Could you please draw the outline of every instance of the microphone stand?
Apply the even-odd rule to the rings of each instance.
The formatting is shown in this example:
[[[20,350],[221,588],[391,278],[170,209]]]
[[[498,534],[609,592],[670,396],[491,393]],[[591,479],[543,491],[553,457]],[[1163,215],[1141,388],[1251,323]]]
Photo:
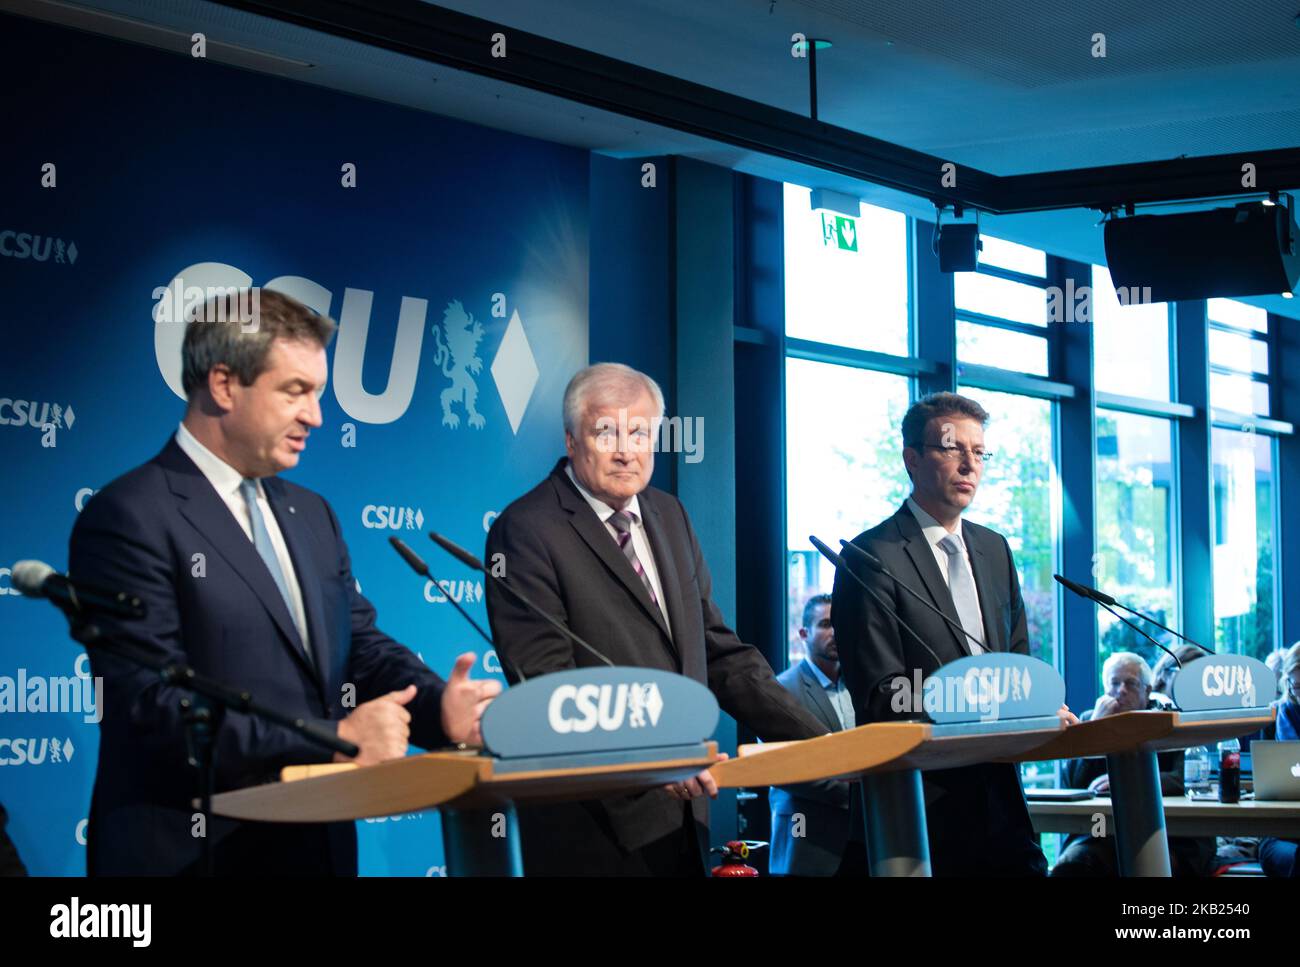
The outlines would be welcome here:
[[[300,718],[293,718],[256,702],[248,691],[239,691],[198,673],[188,665],[168,662],[138,649],[107,638],[89,616],[79,612],[64,612],[69,621],[71,637],[89,650],[93,648],[113,655],[135,665],[158,673],[163,683],[177,686],[191,693],[180,701],[188,761],[199,773],[198,810],[202,817],[201,869],[204,876],[214,876],[214,861],[208,827],[211,819],[211,799],[215,782],[215,738],[228,708],[258,717],[288,728],[320,746],[350,757],[360,754],[358,747],[330,732]]]

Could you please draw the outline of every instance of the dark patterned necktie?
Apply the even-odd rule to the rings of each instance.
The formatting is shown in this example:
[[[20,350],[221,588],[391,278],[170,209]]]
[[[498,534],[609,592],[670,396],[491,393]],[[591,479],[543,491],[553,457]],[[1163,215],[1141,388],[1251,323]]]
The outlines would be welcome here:
[[[636,553],[632,540],[631,527],[636,521],[636,517],[628,511],[617,511],[608,519],[608,523],[617,531],[616,542],[635,571],[641,579],[651,599],[658,606],[658,601],[653,586]]]

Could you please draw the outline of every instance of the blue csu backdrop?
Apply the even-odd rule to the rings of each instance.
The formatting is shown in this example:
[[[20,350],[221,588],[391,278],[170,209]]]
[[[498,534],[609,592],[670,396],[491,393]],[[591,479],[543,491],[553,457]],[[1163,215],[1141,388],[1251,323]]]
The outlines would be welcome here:
[[[10,833],[34,874],[84,874],[84,829],[99,744],[85,662],[53,607],[16,596],[8,579],[12,561],[35,557],[63,570],[74,516],[98,487],[157,453],[175,429],[184,405],[179,395],[180,325],[154,322],[155,290],[181,275],[186,285],[248,283],[285,289],[340,321],[322,405],[324,421],[290,478],[327,496],[343,524],[359,584],[378,609],[381,626],[444,675],[462,649],[480,653],[477,675],[499,675],[499,667],[446,601],[449,593],[485,620],[481,582],[421,536],[430,527],[479,552],[492,515],[539,480],[562,451],[559,402],[568,377],[588,359],[588,155],[577,151],[394,107],[2,16],[0,56],[18,93],[0,171],[6,204],[0,211],[0,353],[0,507],[0,799],[11,814]],[[359,822],[362,873],[420,875],[444,872],[437,816],[426,814]],[[385,539],[396,530],[426,558],[440,580],[427,586],[392,552]],[[38,676],[59,693],[51,711],[29,710]],[[55,164],[56,188],[39,185],[45,163]],[[356,188],[341,187],[345,163],[356,165]]]

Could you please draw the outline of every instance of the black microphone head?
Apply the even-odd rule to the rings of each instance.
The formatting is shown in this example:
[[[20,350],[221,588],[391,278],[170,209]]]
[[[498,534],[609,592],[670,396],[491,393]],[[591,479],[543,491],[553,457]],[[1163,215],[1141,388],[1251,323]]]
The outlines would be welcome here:
[[[1092,598],[1101,603],[1113,606],[1119,605],[1114,597],[1096,588],[1086,588]]]
[[[418,575],[429,577],[430,573],[426,563],[403,541],[395,536],[389,536],[389,542],[399,554]]]
[[[44,562],[33,560],[23,560],[14,564],[11,570],[11,583],[21,594],[31,597],[44,597],[43,586],[45,581],[52,575],[57,573],[54,568]]]
[[[1092,598],[1092,595],[1082,586],[1060,574],[1054,574],[1053,576],[1056,581],[1074,593],[1086,598]]]
[[[814,547],[837,568],[845,566],[842,558],[827,545],[821,541],[814,535],[810,535],[809,538]]]
[[[851,558],[860,560],[876,571],[884,571],[884,564],[877,556],[856,544],[850,541],[841,539],[840,543],[846,555]]]
[[[437,544],[468,567],[477,571],[486,572],[483,562],[462,547],[434,532],[430,531],[428,536]]]

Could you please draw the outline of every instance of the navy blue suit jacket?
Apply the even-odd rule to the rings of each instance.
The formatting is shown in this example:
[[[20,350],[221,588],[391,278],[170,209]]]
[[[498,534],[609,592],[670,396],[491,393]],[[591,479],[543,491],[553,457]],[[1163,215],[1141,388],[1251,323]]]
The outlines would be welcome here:
[[[149,613],[142,621],[97,620],[105,636],[194,667],[199,672],[251,692],[255,699],[283,712],[326,725],[343,718],[357,705],[415,682],[419,692],[410,704],[412,743],[428,748],[446,744],[440,712],[443,681],[414,654],[376,628],[374,608],[358,590],[336,516],[322,496],[278,478],[264,478],[263,486],[290,553],[303,596],[313,661],[309,661],[284,601],[261,557],[215,489],[173,439],[155,458],[106,486],[85,505],[71,536],[68,573],[75,579],[140,595]],[[186,693],[117,658],[91,649],[92,671],[105,680],[100,749],[88,831],[88,871],[92,874],[173,874],[197,871],[200,847],[191,800],[197,795],[197,774],[187,763],[180,703]],[[356,874],[356,841],[353,823],[303,825],[238,822],[214,817],[209,826],[218,873]],[[285,765],[328,762],[333,754],[289,729],[228,711],[215,742],[215,791],[275,780]]]

